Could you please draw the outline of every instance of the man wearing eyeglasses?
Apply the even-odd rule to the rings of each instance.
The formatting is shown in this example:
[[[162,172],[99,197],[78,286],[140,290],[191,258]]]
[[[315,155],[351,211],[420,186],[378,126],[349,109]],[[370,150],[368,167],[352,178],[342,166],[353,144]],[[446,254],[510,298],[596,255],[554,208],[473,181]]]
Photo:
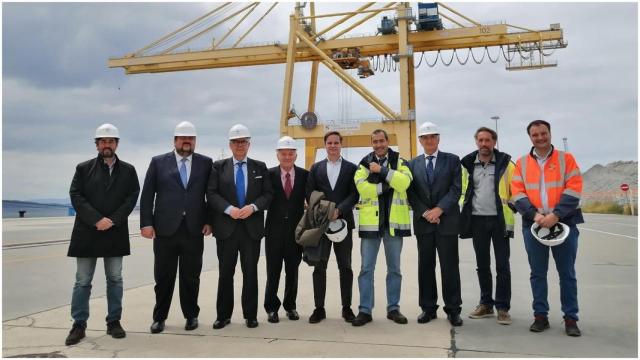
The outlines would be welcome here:
[[[214,163],[211,173],[207,192],[213,212],[213,234],[216,238],[217,252],[219,264],[219,276],[217,298],[217,317],[213,325],[213,329],[221,329],[230,323],[234,302],[234,274],[239,253],[243,276],[242,301],[243,315],[248,328],[257,328],[258,290],[257,268],[261,240],[264,235],[264,210],[267,209],[272,199],[272,187],[267,167],[264,163],[247,157],[251,136],[248,128],[241,124],[236,124],[229,130],[229,146],[233,156]]]

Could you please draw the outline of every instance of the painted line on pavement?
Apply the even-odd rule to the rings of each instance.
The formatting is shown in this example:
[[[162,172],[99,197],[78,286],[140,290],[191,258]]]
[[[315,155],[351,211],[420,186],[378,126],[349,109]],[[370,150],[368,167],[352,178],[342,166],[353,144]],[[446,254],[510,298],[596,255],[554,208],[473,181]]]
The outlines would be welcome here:
[[[633,236],[626,235],[608,232],[603,231],[599,230],[582,227],[578,227],[579,230],[584,230],[596,232],[611,235],[625,237],[638,240],[638,238]]]

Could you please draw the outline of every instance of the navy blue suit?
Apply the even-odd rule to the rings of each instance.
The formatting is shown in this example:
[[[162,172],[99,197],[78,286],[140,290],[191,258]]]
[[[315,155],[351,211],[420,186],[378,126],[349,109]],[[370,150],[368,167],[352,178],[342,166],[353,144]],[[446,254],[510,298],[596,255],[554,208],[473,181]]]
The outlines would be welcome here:
[[[427,181],[425,155],[420,155],[410,161],[409,166],[413,176],[413,180],[407,192],[409,201],[413,209],[414,231],[418,240],[419,304],[423,311],[434,314],[437,310],[437,291],[435,275],[436,251],[439,257],[441,270],[444,304],[444,309],[447,314],[460,313],[462,301],[460,291],[460,283],[458,249],[458,240],[460,209],[458,203],[461,193],[461,167],[459,157],[453,154],[438,151],[434,171],[434,179],[432,185]],[[443,210],[439,224],[432,224],[422,217],[424,212],[437,206]]]
[[[212,164],[211,158],[199,154],[193,153],[190,174],[186,189],[182,184],[174,151],[152,158],[145,179],[140,202],[140,227],[153,226],[155,231],[154,248],[154,270],[156,302],[153,314],[154,321],[162,321],[166,319],[169,311],[179,263],[180,283],[180,299],[182,311],[185,318],[196,318],[200,312],[197,302],[202,264],[203,244],[202,230],[205,223],[210,224],[207,207],[206,191]]]

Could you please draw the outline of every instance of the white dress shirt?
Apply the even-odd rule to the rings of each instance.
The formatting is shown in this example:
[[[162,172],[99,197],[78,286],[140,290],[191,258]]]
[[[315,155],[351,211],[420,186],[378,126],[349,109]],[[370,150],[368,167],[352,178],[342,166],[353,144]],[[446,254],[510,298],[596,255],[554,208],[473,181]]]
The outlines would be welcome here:
[[[432,160],[432,162],[434,170],[435,172],[436,163],[439,151],[440,150],[436,150],[433,154],[424,154],[425,160],[425,167],[427,167],[429,162],[428,157],[429,156],[434,156],[434,158]]]
[[[334,190],[340,173],[342,160],[342,156],[339,159],[334,162],[327,158],[327,176],[330,183],[331,189]]]

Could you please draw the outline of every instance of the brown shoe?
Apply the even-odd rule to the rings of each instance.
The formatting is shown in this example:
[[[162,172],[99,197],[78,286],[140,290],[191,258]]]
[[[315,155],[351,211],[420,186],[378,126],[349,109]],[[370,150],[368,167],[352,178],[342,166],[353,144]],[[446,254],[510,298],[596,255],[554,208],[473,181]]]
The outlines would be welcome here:
[[[469,315],[469,318],[476,319],[485,318],[494,316],[494,313],[493,308],[487,305],[483,304],[479,304]]]
[[[509,310],[500,309],[498,310],[497,321],[498,323],[504,325],[510,325],[512,322],[511,317],[508,311]]]

